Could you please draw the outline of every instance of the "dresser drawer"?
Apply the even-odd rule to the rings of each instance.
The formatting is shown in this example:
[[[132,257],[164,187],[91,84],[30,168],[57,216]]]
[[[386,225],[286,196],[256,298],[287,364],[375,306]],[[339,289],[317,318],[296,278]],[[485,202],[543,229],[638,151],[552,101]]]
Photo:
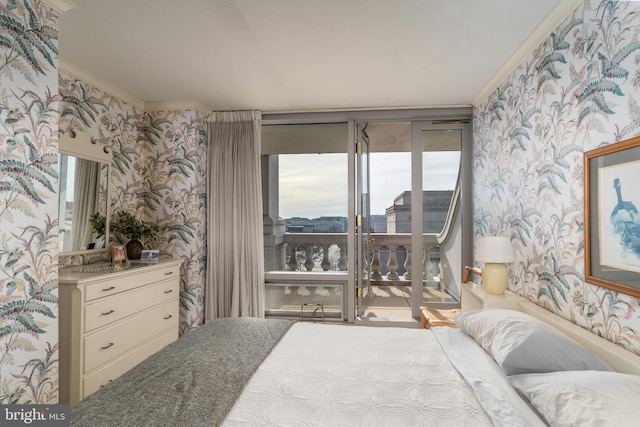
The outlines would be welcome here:
[[[128,353],[100,368],[96,371],[84,377],[83,382],[83,397],[85,397],[107,384],[150,356],[174,341],[178,338],[178,328],[176,327],[151,340],[133,351]]]
[[[176,276],[176,280],[168,280],[151,285],[139,288],[132,291],[101,299],[94,303],[86,305],[84,309],[85,313],[84,319],[85,325],[85,332],[90,332],[95,329],[104,326],[133,314],[140,312],[150,307],[176,298],[179,292],[179,281]]]
[[[112,295],[163,280],[175,277],[180,278],[180,269],[179,265],[169,266],[159,266],[154,266],[152,270],[146,269],[132,270],[127,271],[127,274],[122,274],[104,281],[86,286],[84,296],[86,302],[92,301],[107,296]]]
[[[176,298],[168,302],[137,315],[130,317],[123,321],[115,323],[113,326],[96,333],[84,337],[84,370],[85,374],[147,340],[165,331],[178,325],[179,306]]]

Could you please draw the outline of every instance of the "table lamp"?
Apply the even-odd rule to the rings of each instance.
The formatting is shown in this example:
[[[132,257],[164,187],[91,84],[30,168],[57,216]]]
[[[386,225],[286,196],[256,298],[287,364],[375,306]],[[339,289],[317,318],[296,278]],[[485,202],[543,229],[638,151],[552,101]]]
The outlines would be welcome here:
[[[513,248],[509,238],[505,236],[491,236],[489,237],[479,237],[476,243],[476,260],[485,263],[482,272],[482,282],[485,293],[500,295],[503,294],[507,286],[508,271],[505,264],[514,261],[514,257]]]

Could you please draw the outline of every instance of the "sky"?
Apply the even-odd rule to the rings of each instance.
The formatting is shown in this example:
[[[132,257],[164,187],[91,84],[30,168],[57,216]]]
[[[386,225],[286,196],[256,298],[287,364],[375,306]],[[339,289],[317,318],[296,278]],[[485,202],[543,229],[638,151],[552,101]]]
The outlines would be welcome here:
[[[279,163],[280,175],[280,217],[284,218],[299,217],[314,218],[322,216],[347,216],[348,189],[347,166],[347,155],[343,153],[292,155],[281,155]],[[411,174],[410,153],[371,153],[370,158],[371,215],[384,215],[386,209],[392,205],[395,198],[404,191],[411,190]],[[456,182],[459,162],[459,152],[431,152],[423,157],[423,187],[424,191],[445,190],[454,190]]]

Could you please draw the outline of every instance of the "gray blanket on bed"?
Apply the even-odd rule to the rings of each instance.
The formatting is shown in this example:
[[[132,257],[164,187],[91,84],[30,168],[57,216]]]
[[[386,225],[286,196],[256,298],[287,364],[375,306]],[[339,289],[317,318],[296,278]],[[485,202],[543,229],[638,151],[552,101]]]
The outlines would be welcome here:
[[[194,330],[138,365],[108,385],[72,407],[70,412],[71,426],[216,426],[221,423],[253,373],[294,322],[286,320],[245,318],[218,319]]]

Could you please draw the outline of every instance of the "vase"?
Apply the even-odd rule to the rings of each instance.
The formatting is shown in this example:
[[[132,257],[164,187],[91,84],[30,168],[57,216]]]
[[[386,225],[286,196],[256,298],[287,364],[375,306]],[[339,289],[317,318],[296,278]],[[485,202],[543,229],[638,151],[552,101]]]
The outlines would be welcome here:
[[[140,259],[143,247],[142,243],[134,237],[126,244],[127,259],[131,260],[136,260]]]

